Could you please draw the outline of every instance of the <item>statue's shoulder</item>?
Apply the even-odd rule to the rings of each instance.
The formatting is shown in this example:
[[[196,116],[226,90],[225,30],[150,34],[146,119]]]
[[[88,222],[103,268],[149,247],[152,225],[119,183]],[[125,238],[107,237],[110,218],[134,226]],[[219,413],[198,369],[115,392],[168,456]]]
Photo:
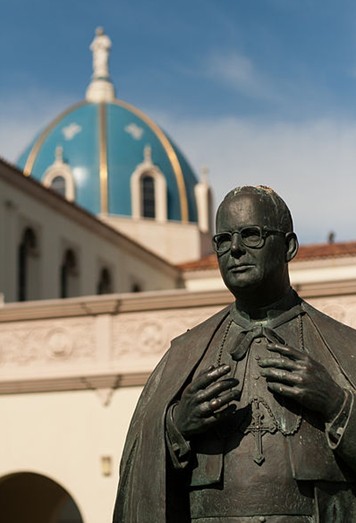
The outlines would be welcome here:
[[[332,331],[336,335],[340,335],[348,337],[351,339],[356,341],[356,329],[353,328],[345,324],[340,321],[333,318],[317,309],[307,302],[302,299],[302,307],[305,311],[310,317],[321,329],[331,333]]]
[[[308,315],[329,350],[338,364],[343,373],[348,379],[352,386],[356,389],[356,330],[336,320],[316,309],[306,302],[302,302],[302,307]]]

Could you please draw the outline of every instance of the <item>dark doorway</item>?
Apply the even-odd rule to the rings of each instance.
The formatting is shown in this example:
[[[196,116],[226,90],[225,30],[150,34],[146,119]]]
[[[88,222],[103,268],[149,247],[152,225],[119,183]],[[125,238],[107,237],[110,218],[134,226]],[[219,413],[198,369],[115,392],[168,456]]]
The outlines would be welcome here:
[[[67,491],[57,483],[47,477],[38,474],[30,473],[16,473],[0,479],[0,503],[1,521],[15,523],[84,523],[76,503]]]

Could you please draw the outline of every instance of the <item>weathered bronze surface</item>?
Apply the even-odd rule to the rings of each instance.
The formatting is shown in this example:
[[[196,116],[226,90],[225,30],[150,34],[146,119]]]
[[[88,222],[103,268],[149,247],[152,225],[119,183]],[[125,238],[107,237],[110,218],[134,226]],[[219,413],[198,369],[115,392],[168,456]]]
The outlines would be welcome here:
[[[356,457],[356,408],[354,404],[356,377],[356,332],[317,311],[301,299],[290,287],[288,264],[297,253],[298,244],[289,210],[281,198],[271,189],[259,186],[237,188],[227,195],[218,209],[214,242],[222,278],[236,300],[232,305],[176,339],[145,387],[131,423],[120,468],[120,482],[115,508],[114,523],[256,522],[287,523],[319,522],[336,523],[356,521],[355,481]]]

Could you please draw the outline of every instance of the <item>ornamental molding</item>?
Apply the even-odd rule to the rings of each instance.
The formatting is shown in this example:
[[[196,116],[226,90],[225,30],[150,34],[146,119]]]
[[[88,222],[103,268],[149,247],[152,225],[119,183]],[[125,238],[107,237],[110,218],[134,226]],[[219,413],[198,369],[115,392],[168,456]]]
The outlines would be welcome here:
[[[160,359],[169,347],[171,339],[200,323],[231,302],[231,295],[220,291],[198,292],[165,291],[153,293],[143,293],[138,296],[122,295],[57,301],[45,304],[40,302],[21,304],[3,305],[0,309],[0,316],[11,308],[14,319],[16,310],[21,320],[3,321],[0,325],[0,393],[19,393],[74,390],[92,390],[103,406],[109,405],[116,388],[132,386],[142,386]],[[307,299],[313,306],[342,322],[356,328],[356,294],[347,296],[320,296]],[[26,318],[23,313],[24,307],[31,313]],[[58,316],[54,317],[54,308]]]
[[[146,358],[159,360],[168,349],[172,339],[200,323],[213,314],[218,311],[220,307],[208,307],[199,309],[177,309],[173,311],[161,311],[158,313],[132,313],[128,314],[123,317],[117,316],[113,323],[113,332],[112,355],[113,360],[121,360],[131,357],[135,354],[140,359],[138,365],[145,364]]]
[[[71,319],[53,321],[21,322],[1,325],[0,334],[0,369],[8,368],[38,366],[52,366],[57,363],[62,364],[68,361],[75,362],[93,360],[96,350],[94,331],[94,325],[89,318]]]

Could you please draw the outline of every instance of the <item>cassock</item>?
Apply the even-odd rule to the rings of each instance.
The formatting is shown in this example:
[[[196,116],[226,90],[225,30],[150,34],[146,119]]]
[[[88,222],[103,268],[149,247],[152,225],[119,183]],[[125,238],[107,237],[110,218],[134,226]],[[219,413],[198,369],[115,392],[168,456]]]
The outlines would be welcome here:
[[[264,319],[254,320],[233,304],[173,341],[171,347],[151,376],[142,394],[133,417],[127,438],[120,469],[120,480],[113,523],[145,523],[198,521],[202,523],[247,523],[252,522],[289,523],[356,521],[356,501],[354,496],[356,461],[356,408],[354,404],[356,373],[356,331],[315,310],[291,291],[285,298],[260,315]],[[267,346],[269,342],[289,345],[305,352],[326,367],[331,376],[345,391],[344,403],[334,419],[326,425],[312,412],[269,392],[258,366],[258,360],[267,356]],[[230,364],[232,376],[238,379],[239,397],[235,404],[235,413],[225,422],[186,443],[175,427],[172,413],[183,389],[202,369],[223,363]]]

